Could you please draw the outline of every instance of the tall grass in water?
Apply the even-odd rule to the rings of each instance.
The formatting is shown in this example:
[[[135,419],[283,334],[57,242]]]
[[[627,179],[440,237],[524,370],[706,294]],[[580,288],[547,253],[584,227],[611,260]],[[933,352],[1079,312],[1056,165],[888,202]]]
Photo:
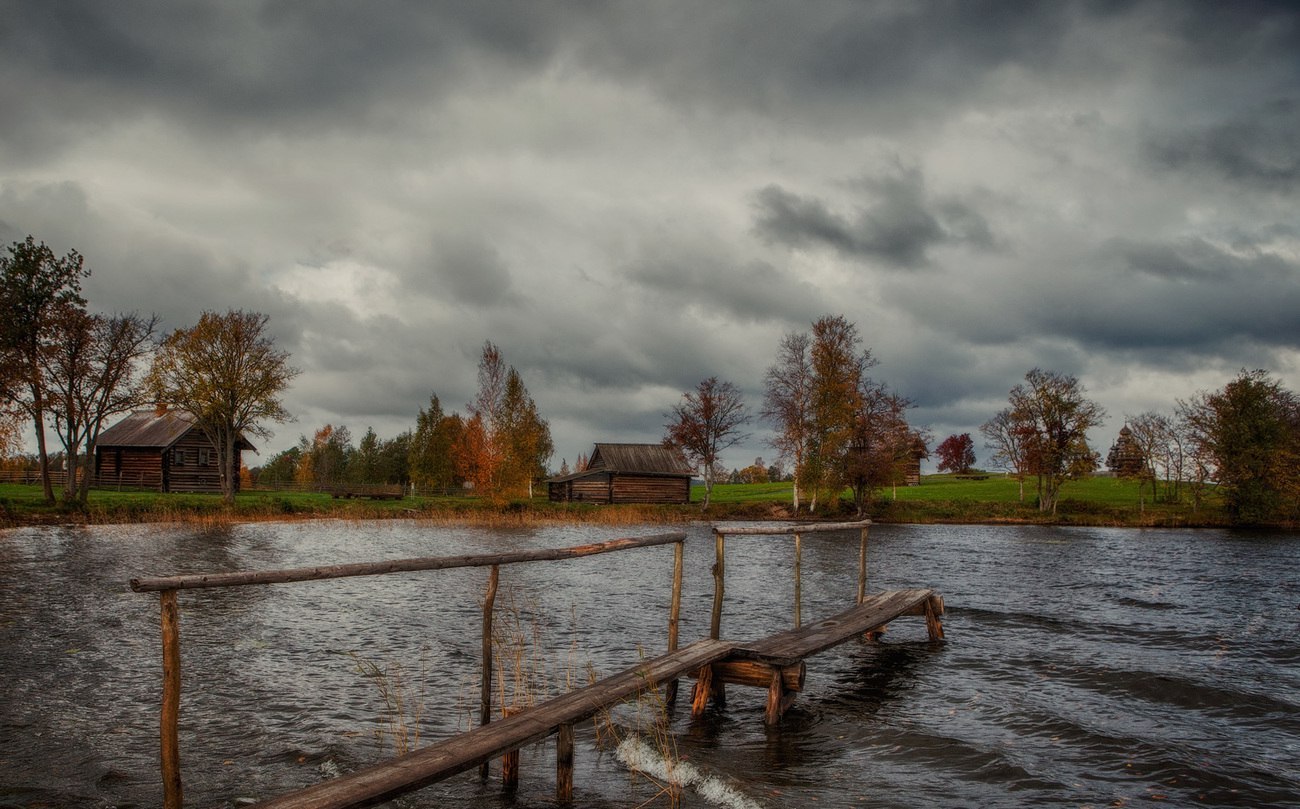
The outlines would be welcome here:
[[[421,649],[418,675],[413,683],[401,661],[390,661],[380,664],[353,651],[346,652],[359,673],[375,686],[383,702],[379,727],[374,732],[381,751],[385,743],[385,737],[391,738],[396,756],[413,751],[419,746],[420,724],[424,714],[425,698],[425,686],[428,670],[428,646]]]

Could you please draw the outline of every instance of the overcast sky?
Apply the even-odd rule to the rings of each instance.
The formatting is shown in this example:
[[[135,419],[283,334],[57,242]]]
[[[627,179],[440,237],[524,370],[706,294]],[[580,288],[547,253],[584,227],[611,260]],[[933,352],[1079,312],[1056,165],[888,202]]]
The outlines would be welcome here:
[[[157,312],[167,329],[191,326],[203,310],[267,312],[275,339],[302,371],[285,398],[296,418],[262,446],[261,461],[327,422],[390,437],[410,427],[432,393],[461,413],[473,398],[480,348],[491,339],[520,374],[555,436],[554,468],[600,441],[657,441],[680,394],[713,374],[740,386],[755,411],[780,338],[829,313],[848,317],[879,360],[874,375],[917,403],[909,418],[943,436],[977,431],[1033,366],[1075,375],[1110,416],[1093,440],[1104,455],[1127,413],[1173,409],[1178,398],[1221,387],[1241,368],[1263,368],[1300,390],[1300,12],[1282,2],[668,2],[136,2],[0,0],[0,241],[33,235],[61,253],[77,248],[93,272],[84,289],[95,310]],[[729,467],[775,458],[758,423],[752,439],[726,456]]]

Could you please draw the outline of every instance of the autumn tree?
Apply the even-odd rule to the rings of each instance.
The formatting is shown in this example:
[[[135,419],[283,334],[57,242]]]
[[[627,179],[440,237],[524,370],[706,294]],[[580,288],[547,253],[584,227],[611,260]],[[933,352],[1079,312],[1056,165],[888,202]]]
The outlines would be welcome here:
[[[458,467],[462,476],[474,482],[477,490],[496,495],[531,495],[533,482],[544,475],[546,464],[554,451],[548,424],[540,415],[520,376],[514,368],[506,364],[500,350],[488,340],[482,350],[478,373],[478,391],[474,402],[469,405],[470,421],[466,422],[466,432],[471,429],[470,422],[477,420],[473,435],[466,436],[456,456],[463,465]]]
[[[976,461],[973,439],[969,433],[964,433],[960,435],[952,434],[936,447],[935,452],[939,459],[938,472],[950,472],[958,474],[968,474]]]
[[[702,470],[705,486],[704,508],[709,505],[713,485],[717,477],[716,468],[722,452],[749,437],[741,428],[751,420],[740,391],[733,383],[709,377],[698,384],[695,390],[686,392],[667,416],[669,420],[665,427],[664,444],[678,449],[691,465]]]
[[[1252,524],[1294,518],[1300,511],[1300,399],[1263,370],[1242,371],[1221,390],[1200,394],[1188,401],[1179,403],[1181,412],[1201,453],[1210,460],[1230,514],[1235,523]]]
[[[901,483],[917,455],[925,453],[925,438],[910,427],[904,415],[912,402],[864,376],[860,382],[850,441],[842,463],[842,477],[851,489],[858,517],[865,516],[869,510],[872,494],[875,490]]]
[[[986,441],[985,447],[993,451],[990,462],[994,467],[1004,469],[1015,477],[1018,483],[1020,503],[1024,501],[1024,484],[1026,476],[1031,474],[1029,448],[1033,434],[1033,426],[1018,420],[1011,408],[1004,408],[981,426],[980,430]]]
[[[435,393],[430,400],[428,408],[421,408],[417,416],[416,428],[410,440],[409,465],[412,483],[422,491],[448,492],[463,481],[458,475],[452,449],[458,440],[463,429],[463,421],[458,414],[446,414],[438,397]]]
[[[526,493],[529,498],[533,497],[533,484],[546,476],[546,464],[554,450],[548,423],[539,415],[535,402],[528,393],[518,372],[512,367],[508,370],[502,400],[501,428],[497,439],[501,445],[500,457],[501,461],[500,480],[501,488],[508,493]]]
[[[829,495],[839,492],[847,485],[846,458],[863,404],[862,398],[867,372],[876,362],[869,349],[862,349],[857,327],[842,316],[825,316],[812,324],[810,358],[813,377],[811,402],[809,451],[806,460],[807,481],[813,493],[811,509],[815,509],[818,495],[823,492]]]
[[[491,447],[488,433],[482,414],[476,413],[465,421],[452,447],[452,456],[458,476],[471,486],[475,491],[491,494],[495,492],[495,455]]]
[[[797,513],[800,506],[800,479],[806,468],[812,429],[811,419],[813,374],[810,358],[811,337],[807,333],[793,332],[785,335],[779,344],[776,362],[766,370],[764,400],[761,412],[762,418],[773,425],[774,433],[770,443],[780,456],[791,463],[795,471],[793,485],[793,509]]]
[[[81,293],[81,279],[89,275],[81,255],[74,250],[59,258],[44,242],[36,243],[30,234],[24,241],[11,243],[8,256],[0,256],[0,312],[5,313],[0,323],[0,397],[9,409],[16,408],[25,414],[34,428],[45,500],[48,504],[54,502],[45,429],[48,390],[42,359],[53,337],[54,321],[61,310],[86,308]]]
[[[304,487],[331,486],[348,479],[348,467],[354,450],[349,429],[344,425],[327,424],[314,432],[312,439],[308,439],[304,436],[300,439],[298,461],[294,477],[297,484]]]
[[[270,437],[265,422],[283,423],[292,419],[280,400],[281,393],[299,372],[288,364],[288,354],[276,349],[273,339],[266,333],[267,315],[234,310],[223,314],[204,312],[194,327],[172,331],[161,343],[148,376],[148,387],[156,400],[193,414],[197,425],[217,449],[221,486],[225,501],[233,504],[238,474],[238,443],[244,435]]]
[[[87,504],[91,470],[78,474],[83,451],[87,458],[93,458],[99,434],[108,418],[135,409],[146,400],[139,381],[141,362],[152,353],[152,338],[157,325],[157,316],[146,318],[133,314],[107,316],[89,313],[77,306],[63,306],[57,311],[46,349],[42,356],[43,374],[48,390],[48,402],[56,433],[64,449],[67,467],[64,500]]]
[[[1167,500],[1177,502],[1181,496],[1181,486],[1186,474],[1188,454],[1184,431],[1177,420],[1168,415],[1154,411],[1147,411],[1137,415],[1125,417],[1126,425],[1130,432],[1130,438],[1145,460],[1147,471],[1143,478],[1150,483],[1154,500],[1158,495],[1156,488],[1158,478],[1164,477],[1164,496]]]
[[[1030,473],[1037,476],[1040,511],[1056,514],[1060,487],[1066,480],[1092,473],[1100,460],[1087,444],[1087,431],[1100,424],[1106,413],[1100,405],[1086,398],[1082,387],[1074,376],[1034,368],[1026,374],[1025,383],[1016,385],[1009,394],[1010,418],[1015,430],[1024,440],[1024,451]]]

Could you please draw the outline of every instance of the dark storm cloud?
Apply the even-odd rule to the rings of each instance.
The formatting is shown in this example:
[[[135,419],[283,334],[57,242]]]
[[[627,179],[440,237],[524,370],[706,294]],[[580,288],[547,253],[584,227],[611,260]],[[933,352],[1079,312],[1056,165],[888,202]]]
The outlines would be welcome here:
[[[895,268],[916,268],[929,264],[927,250],[944,243],[959,243],[981,248],[993,247],[993,238],[988,224],[978,211],[956,199],[933,200],[927,196],[919,170],[905,170],[894,175],[857,181],[853,185],[865,197],[849,213],[836,212],[820,199],[801,197],[773,184],[755,194],[756,231],[767,240],[793,248],[828,247],[848,258],[880,261]]]
[[[468,233],[448,235],[439,239],[432,249],[427,265],[414,267],[406,272],[406,289],[445,301],[475,307],[487,307],[518,303],[519,297],[514,290],[511,271],[497,250],[480,237]]]
[[[1147,143],[1146,152],[1154,164],[1167,169],[1211,172],[1214,176],[1249,186],[1257,186],[1274,190],[1295,192],[1300,189],[1300,96],[1273,101],[1256,110],[1223,122],[1168,134]]]
[[[641,259],[627,269],[628,278],[644,291],[664,301],[671,307],[693,307],[700,310],[717,312],[736,319],[764,321],[776,319],[800,322],[814,317],[827,306],[816,289],[767,263],[755,261],[742,266],[733,266],[715,257],[700,254]]]

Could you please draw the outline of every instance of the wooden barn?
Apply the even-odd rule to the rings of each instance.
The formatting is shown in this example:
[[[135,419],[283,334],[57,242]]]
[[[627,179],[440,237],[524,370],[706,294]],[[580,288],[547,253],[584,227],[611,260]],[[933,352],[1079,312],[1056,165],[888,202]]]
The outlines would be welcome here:
[[[163,492],[190,492],[217,493],[221,491],[216,447],[197,426],[193,415],[179,410],[149,410],[134,412],[102,433],[96,445],[95,470],[97,485],[104,487],[118,486],[148,488]],[[237,450],[256,449],[241,437]]]
[[[658,444],[597,443],[585,470],[547,480],[550,501],[578,501],[610,504],[619,503],[681,504],[689,502],[692,471],[681,454],[674,450]]]

